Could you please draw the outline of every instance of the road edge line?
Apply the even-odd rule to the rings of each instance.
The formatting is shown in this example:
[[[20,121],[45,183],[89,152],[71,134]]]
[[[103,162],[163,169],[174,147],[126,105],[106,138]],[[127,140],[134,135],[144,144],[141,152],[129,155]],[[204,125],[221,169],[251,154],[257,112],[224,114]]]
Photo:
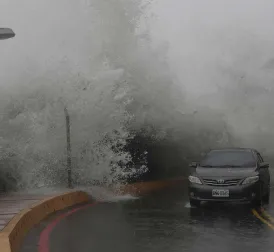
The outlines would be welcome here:
[[[261,208],[262,215],[267,219],[269,220],[269,222],[273,224],[274,222],[274,218],[263,208]]]
[[[47,217],[49,215],[57,211],[82,203],[86,203],[90,200],[90,196],[86,192],[82,191],[72,191],[64,193],[44,199],[33,205],[28,208],[26,208],[21,211],[11,219],[7,225],[0,233],[0,244],[1,252],[18,252],[21,246],[25,236],[30,229]]]
[[[257,217],[257,219],[258,219],[269,227],[274,230],[274,225],[273,225],[265,219],[254,209],[252,209],[252,212],[255,217]]]

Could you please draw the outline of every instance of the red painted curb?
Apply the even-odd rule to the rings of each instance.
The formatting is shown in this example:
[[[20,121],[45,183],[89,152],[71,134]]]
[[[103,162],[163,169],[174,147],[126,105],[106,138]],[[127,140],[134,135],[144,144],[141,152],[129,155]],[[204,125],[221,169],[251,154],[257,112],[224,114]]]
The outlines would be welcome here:
[[[70,215],[88,207],[93,206],[97,204],[97,202],[94,203],[90,204],[89,204],[79,207],[73,209],[67,212],[60,215],[48,224],[45,229],[44,229],[40,235],[39,239],[38,248],[38,252],[50,252],[49,245],[50,235],[53,230],[60,221]]]

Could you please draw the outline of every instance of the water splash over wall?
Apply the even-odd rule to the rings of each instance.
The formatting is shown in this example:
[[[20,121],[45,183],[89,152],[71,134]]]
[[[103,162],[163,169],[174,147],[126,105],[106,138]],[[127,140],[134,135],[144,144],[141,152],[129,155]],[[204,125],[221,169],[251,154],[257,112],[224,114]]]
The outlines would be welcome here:
[[[156,48],[152,46],[147,20],[149,5],[143,1],[124,0],[108,1],[97,0],[83,1],[53,1],[51,7],[46,0],[41,5],[32,0],[28,0],[34,10],[32,18],[37,18],[41,14],[45,19],[38,31],[36,43],[29,41],[27,34],[31,31],[24,28],[25,35],[14,42],[13,49],[17,44],[14,54],[20,52],[17,64],[12,75],[7,72],[2,76],[10,85],[0,94],[1,112],[1,177],[8,178],[8,183],[11,187],[26,188],[48,186],[66,183],[66,145],[64,107],[67,106],[71,119],[71,129],[74,183],[78,185],[109,184],[126,181],[130,178],[135,178],[146,172],[149,168],[154,171],[175,171],[179,173],[189,158],[198,156],[212,146],[231,145],[231,135],[221,114],[213,108],[209,109],[186,101],[183,85],[169,68],[167,57],[168,46]],[[28,45],[28,51],[25,55],[21,43]],[[7,60],[5,67],[11,66],[11,62]],[[44,16],[44,12],[49,14],[49,19]],[[8,58],[8,54],[3,53],[4,57]]]

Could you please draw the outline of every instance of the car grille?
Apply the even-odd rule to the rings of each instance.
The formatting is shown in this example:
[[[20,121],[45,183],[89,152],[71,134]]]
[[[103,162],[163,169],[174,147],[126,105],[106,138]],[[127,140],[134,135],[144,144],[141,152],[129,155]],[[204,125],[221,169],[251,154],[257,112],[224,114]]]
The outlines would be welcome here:
[[[203,179],[204,183],[208,185],[215,186],[233,186],[238,185],[241,180],[242,179],[225,179],[223,183],[221,183],[217,180],[219,179]]]

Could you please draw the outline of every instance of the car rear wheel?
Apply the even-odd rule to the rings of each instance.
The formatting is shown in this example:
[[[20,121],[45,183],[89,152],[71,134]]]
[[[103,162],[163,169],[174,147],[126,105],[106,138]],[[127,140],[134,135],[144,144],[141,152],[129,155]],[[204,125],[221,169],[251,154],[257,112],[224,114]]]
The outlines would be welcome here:
[[[194,207],[199,207],[200,205],[200,201],[198,200],[190,199],[190,205]]]

